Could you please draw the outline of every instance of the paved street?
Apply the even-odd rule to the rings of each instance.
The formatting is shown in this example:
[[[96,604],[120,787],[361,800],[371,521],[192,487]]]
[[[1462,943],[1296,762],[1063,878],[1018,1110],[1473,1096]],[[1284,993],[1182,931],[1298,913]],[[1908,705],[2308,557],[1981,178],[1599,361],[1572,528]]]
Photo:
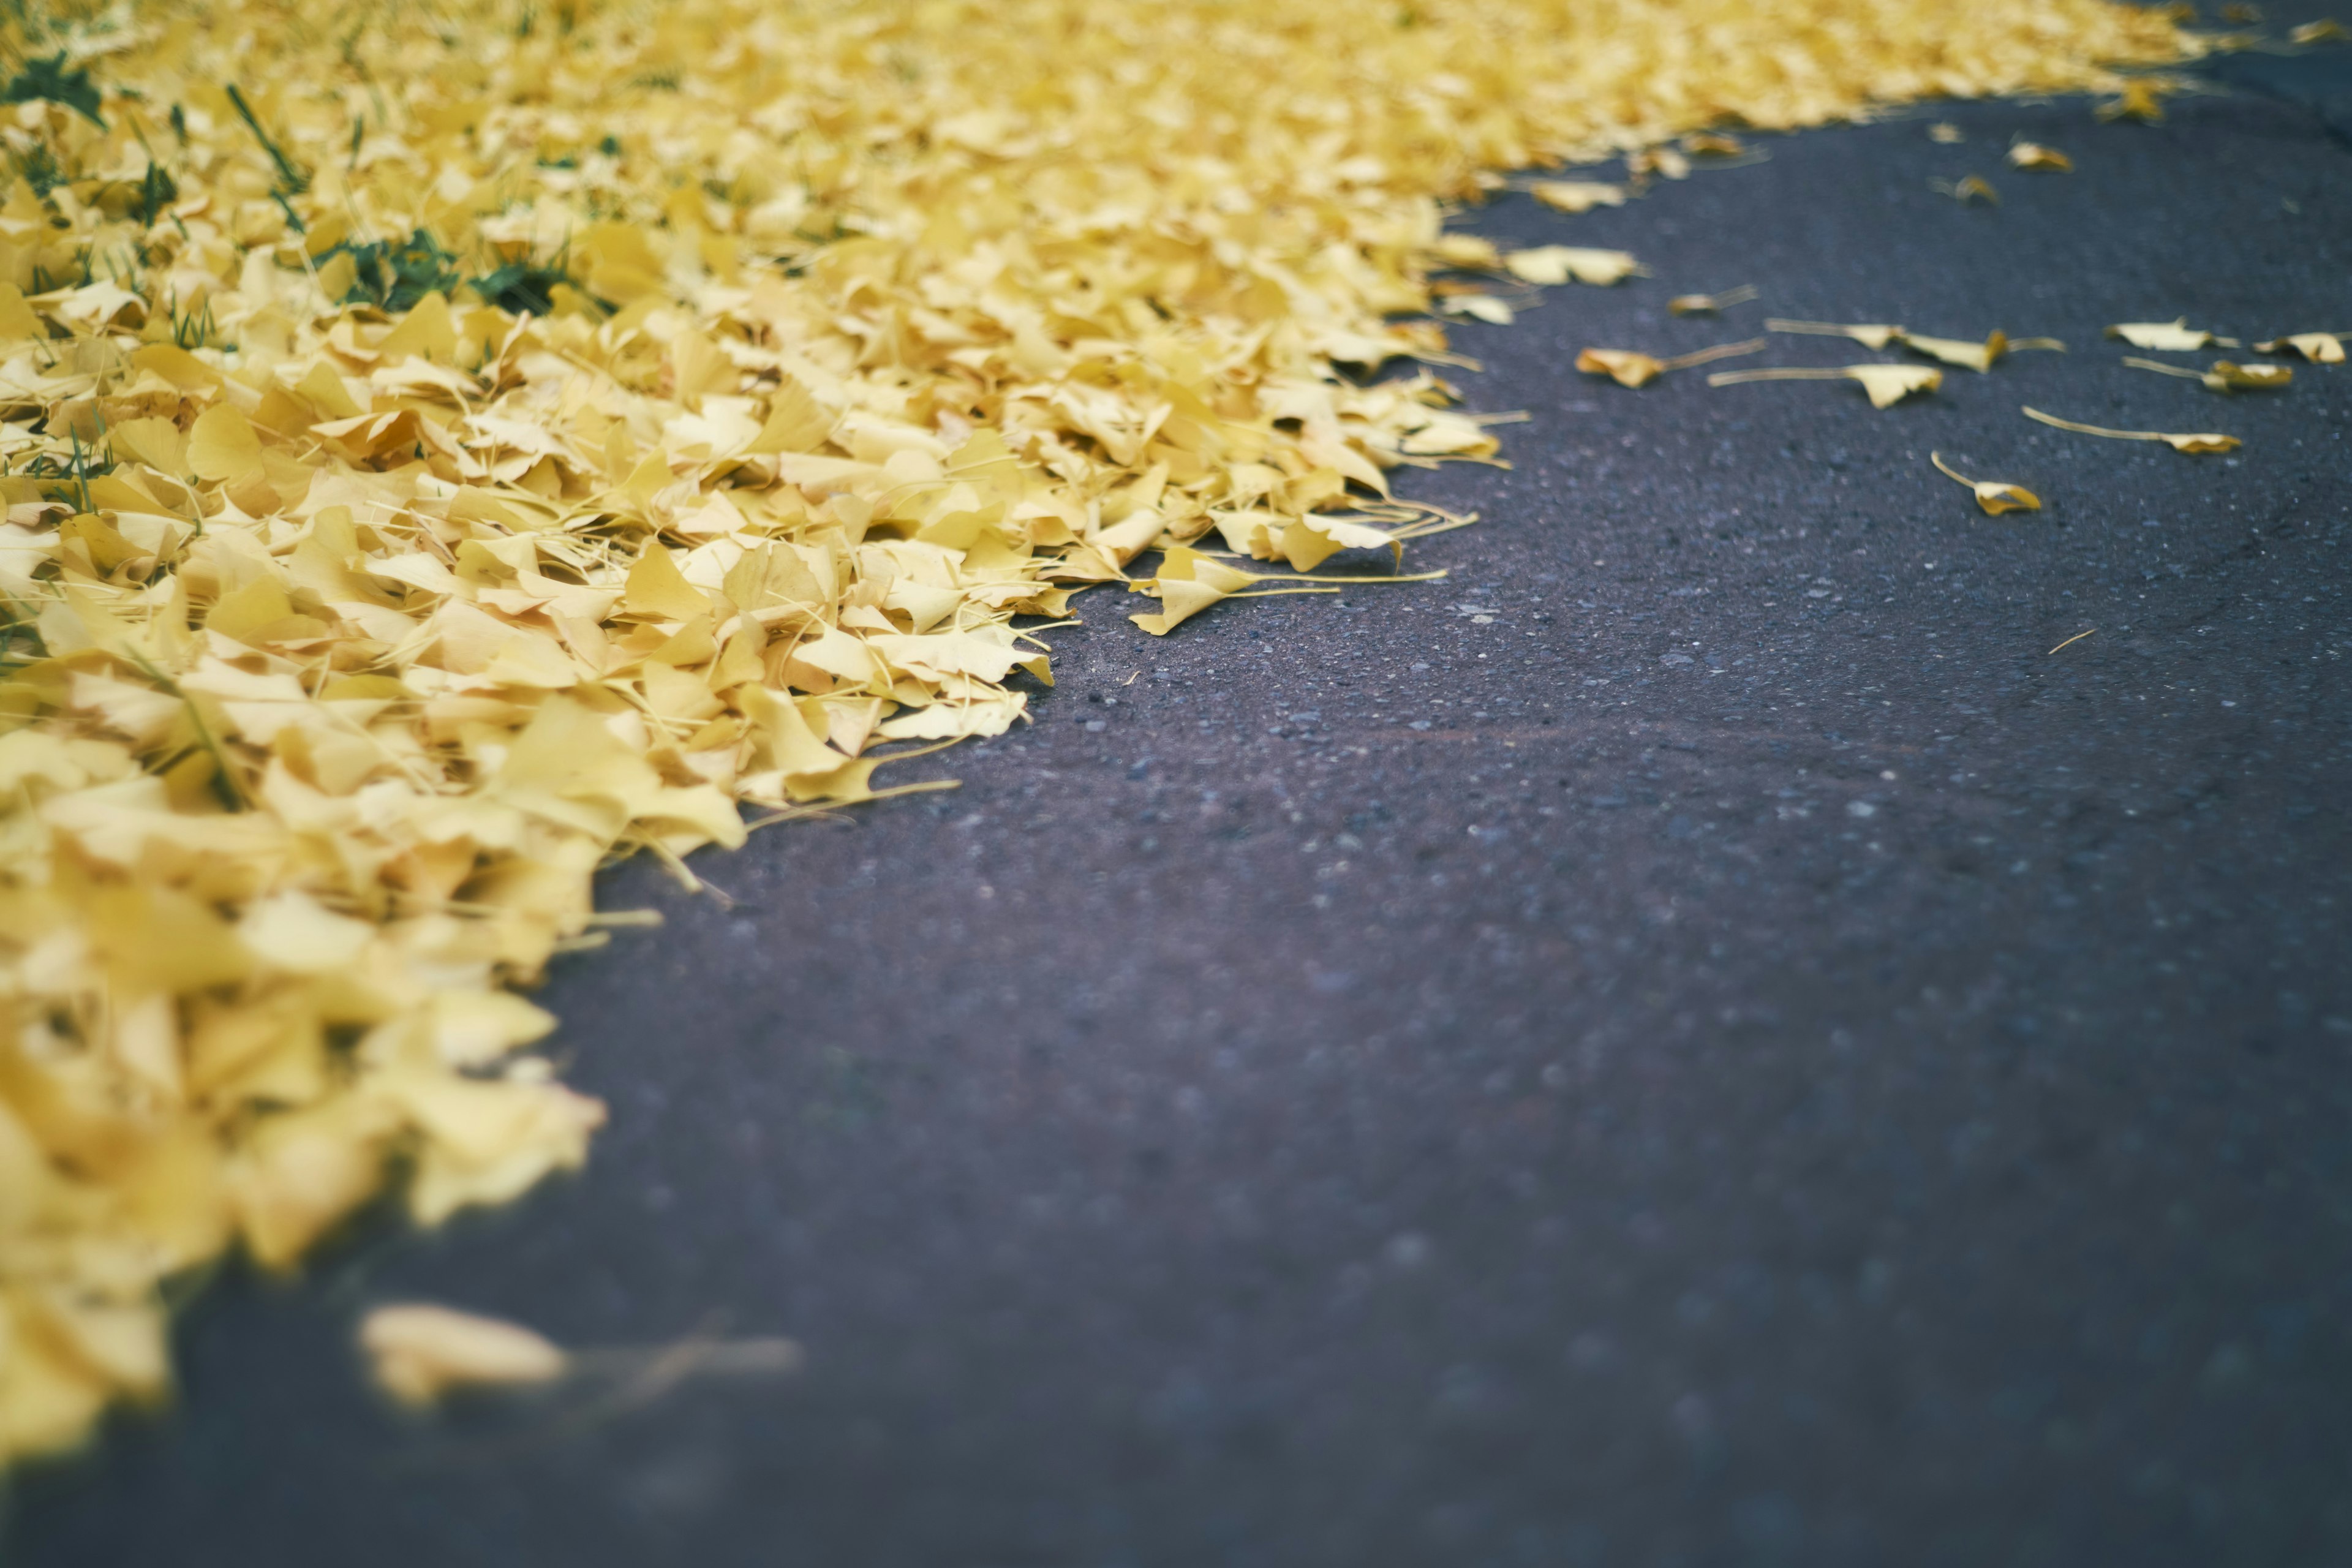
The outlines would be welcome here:
[[[2179,317],[2240,339],[2352,326],[2352,50],[2228,63],[2229,91],[2171,100],[2162,125],[2096,124],[2086,101],[1971,106],[1764,142],[1769,161],[1659,184],[1644,200],[1572,219],[1510,195],[1468,226],[1512,241],[1625,247],[1654,273],[1614,289],[1555,289],[1514,328],[1458,327],[1469,403],[1531,416],[1504,432],[1512,466],[1413,475],[1405,489],[1486,520],[1408,552],[1447,581],[1220,607],[1160,641],[1126,623],[1144,601],[1087,595],[1028,729],[903,769],[962,786],[779,830],[701,866],[732,907],[625,867],[604,900],[667,918],[562,967],[545,993],[571,1079],[613,1109],[586,1173],[427,1237],[378,1224],[292,1289],[231,1274],[183,1322],[184,1402],[18,1488],[9,1560],[32,1564],[2301,1564],[2352,1559],[2352,833],[2351,367],[2300,366],[2289,392],[2227,396],[2122,367],[2104,324]],[[693,1382],[633,1409],[494,1402],[427,1427],[384,1412],[359,1379],[350,1334],[367,1305],[413,1296],[516,1317],[572,1345],[653,1344],[697,1331],[798,1336],[810,1362],[796,1381]],[[1849,384],[1708,385],[1696,371],[1632,392],[1570,368],[1584,345],[1676,353],[1759,332],[1768,315],[2065,339],[1881,413]],[[2227,458],[2070,435],[2026,421],[2021,404],[2105,426],[2238,435]],[[2042,513],[1986,518],[1928,453],[2036,491]],[[1874,357],[1837,340],[1784,337],[1743,364],[1847,364]],[[1667,318],[1669,294],[1759,286],[1723,319]],[[2071,174],[2011,170],[2015,133],[2068,152]],[[1966,206],[1929,186],[1975,172],[2002,198]]]

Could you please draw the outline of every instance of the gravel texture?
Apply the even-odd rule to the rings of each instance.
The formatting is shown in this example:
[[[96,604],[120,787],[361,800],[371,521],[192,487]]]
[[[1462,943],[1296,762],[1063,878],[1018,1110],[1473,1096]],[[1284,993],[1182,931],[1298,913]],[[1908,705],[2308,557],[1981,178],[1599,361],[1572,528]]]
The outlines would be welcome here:
[[[2231,64],[2232,92],[2175,100],[2163,125],[2096,124],[2084,101],[1965,107],[1767,142],[1771,159],[1573,220],[1507,197],[1472,221],[1501,237],[1631,247],[1656,275],[1616,289],[1559,289],[1514,329],[1460,328],[1475,405],[1528,410],[1503,469],[1452,468],[1409,488],[1486,518],[1409,554],[1447,582],[1222,607],[1160,642],[1126,625],[1142,601],[1087,596],[1030,729],[921,765],[962,786],[780,831],[704,866],[732,907],[624,868],[606,901],[667,916],[556,974],[559,1049],[614,1114],[584,1176],[425,1237],[376,1223],[291,1288],[232,1274],[181,1329],[187,1400],[18,1485],[7,1552],[24,1564],[2294,1564],[2352,1559],[2352,367],[2301,369],[2289,393],[2228,397],[2118,368],[2104,323],[2178,316],[2244,339],[2352,323],[2352,149],[2329,126],[2352,79],[2341,51]],[[375,1404],[352,1364],[356,1314],[411,1296],[516,1316],[572,1344],[655,1343],[700,1329],[800,1336],[810,1366],[789,1383],[692,1383],[657,1398],[481,1404],[423,1426]],[[2067,340],[1881,414],[1847,385],[1615,386],[1569,368],[1586,344],[1675,353],[1756,332],[1768,313]],[[2068,436],[2025,421],[2020,404],[2103,425],[2239,434],[2229,459]],[[2047,510],[1993,520],[1927,465],[1931,448],[1969,474],[2029,485]],[[1755,282],[1765,297],[1717,321],[1666,318],[1668,294]],[[1786,337],[1744,364],[1859,363],[1851,344]],[[2013,132],[2070,152],[2072,175],[2009,170]],[[2001,205],[1965,207],[1928,185],[1978,172]]]

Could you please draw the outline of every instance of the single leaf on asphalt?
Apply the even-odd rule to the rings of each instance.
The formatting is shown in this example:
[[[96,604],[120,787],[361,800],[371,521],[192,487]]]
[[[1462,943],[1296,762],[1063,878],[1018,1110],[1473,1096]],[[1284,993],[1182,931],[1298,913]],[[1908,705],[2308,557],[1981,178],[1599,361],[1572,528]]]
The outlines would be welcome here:
[[[1711,387],[1769,381],[1816,381],[1853,380],[1863,386],[1874,407],[1884,409],[1915,394],[1932,392],[1940,386],[1944,373],[1926,366],[1872,364],[1833,368],[1786,367],[1717,373],[1707,377]]]
[[[1626,387],[1637,388],[1670,372],[1759,352],[1769,346],[1769,340],[1759,338],[1739,342],[1724,344],[1663,360],[1639,352],[1588,348],[1580,352],[1575,363],[1576,369],[1586,374],[1605,374]]]
[[[1835,323],[1780,319],[1767,319],[1765,325],[1768,331],[1802,335],[1818,335],[1847,338],[1874,351],[1882,351],[1905,334],[1900,325],[1878,324],[1849,325]]]
[[[2014,510],[2040,510],[2042,504],[2038,496],[2021,486],[2007,482],[1969,479],[1944,463],[1939,453],[1931,451],[1931,464],[1946,476],[1971,489],[1981,510],[1989,515],[1999,515]]]
[[[2142,322],[2116,324],[2105,328],[2105,337],[2125,341],[2137,347],[2160,352],[2191,352],[2211,345],[2236,346],[2236,340],[2221,338],[2208,331],[2189,328],[2183,316],[2170,322]]]
[[[1945,363],[1982,373],[1989,372],[1994,363],[2010,350],[2011,344],[2002,331],[1995,330],[1981,343],[1903,332],[1898,339],[1904,346]]]
[[[1940,144],[1957,144],[1965,141],[1965,134],[1959,126],[1948,121],[1939,121],[1929,125],[1927,133],[1930,140]]]
[[[1548,246],[1509,253],[1503,258],[1506,268],[1521,281],[1540,285],[1559,285],[1570,281],[1599,286],[1613,285],[1642,270],[1635,258],[1625,251],[1560,246]]]
[[[1516,318],[1516,311],[1508,302],[1495,296],[1480,292],[1463,292],[1441,296],[1434,308],[1444,313],[1471,317],[1488,324],[1500,326],[1512,324]]]
[[[1600,206],[1622,206],[1628,197],[1623,187],[1613,184],[1586,181],[1537,181],[1528,183],[1528,190],[1538,202],[1556,210],[1573,215],[1584,213]]]
[[[1759,297],[1757,289],[1748,284],[1716,294],[1691,294],[1674,297],[1666,303],[1669,313],[1677,316],[1694,314],[1713,314],[1736,305],[1752,301]]]
[[[2096,118],[2108,121],[2128,118],[2147,123],[2161,122],[2166,117],[2158,96],[2164,89],[2160,84],[2148,79],[2142,78],[2127,80],[2116,100],[2098,107]]]
[[[2304,45],[2323,41],[2343,39],[2352,37],[2344,25],[2333,18],[2325,18],[2295,26],[2289,31],[2288,38],[2291,43]]]
[[[2289,335],[2253,345],[2257,352],[2274,354],[2292,353],[2313,363],[2333,364],[2345,363],[2347,357],[2343,339],[2351,332],[2305,332]]]
[[[2062,419],[2026,405],[2021,411],[2029,417],[2051,426],[2076,433],[2111,439],[2161,442],[2181,452],[2195,455],[2219,454],[2236,449],[2242,444],[2238,437],[2225,434],[2207,433],[2175,433],[2117,430]]]
[[[1981,175],[1971,174],[1956,182],[1930,180],[1931,188],[1965,205],[1972,201],[1997,205],[2000,199],[1995,187]]]
[[[2239,363],[2224,360],[2216,360],[2208,374],[2233,390],[2283,390],[2293,382],[2294,373],[2291,367],[2281,364],[2259,363]]]
[[[562,1348],[530,1329],[504,1321],[426,1303],[406,1303],[376,1308],[363,1320],[359,1337],[378,1385],[400,1402],[414,1406],[430,1406],[449,1393],[470,1388],[527,1385],[550,1383],[564,1375],[569,1361]]]
[[[2242,365],[2227,361],[2216,361],[2209,371],[2201,372],[2126,355],[2121,363],[2126,366],[2178,378],[2197,381],[2209,391],[2224,394],[2242,390],[2282,390],[2293,381],[2292,368],[2284,365],[2263,364]]]
[[[2022,170],[2050,172],[2071,172],[2074,166],[2072,160],[2064,153],[2049,146],[2029,141],[2018,141],[2011,145],[2006,157],[2012,166]]]

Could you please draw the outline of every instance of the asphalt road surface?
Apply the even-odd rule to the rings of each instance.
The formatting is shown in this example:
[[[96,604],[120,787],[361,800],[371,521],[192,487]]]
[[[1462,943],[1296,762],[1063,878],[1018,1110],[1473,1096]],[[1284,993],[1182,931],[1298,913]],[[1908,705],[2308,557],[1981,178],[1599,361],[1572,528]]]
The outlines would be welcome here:
[[[1461,328],[1474,405],[1528,411],[1502,469],[1454,467],[1410,488],[1486,520],[1412,551],[1447,582],[1223,607],[1160,642],[1125,623],[1140,601],[1088,596],[1031,728],[926,764],[963,786],[772,833],[704,867],[733,908],[625,868],[605,901],[661,908],[668,925],[561,967],[547,992],[572,1079],[613,1107],[587,1173],[428,1237],[373,1225],[291,1289],[231,1272],[184,1319],[184,1401],[18,1484],[6,1555],[25,1564],[2299,1564],[2352,1561],[2352,860],[2344,807],[2352,770],[2352,368],[2300,368],[2290,392],[2228,397],[2120,367],[2105,323],[2182,316],[2238,338],[2352,326],[2352,160],[2341,53],[2229,63],[2230,91],[2174,100],[2163,125],[2097,124],[2084,100],[1966,107],[1767,142],[1771,157],[1574,220],[1507,197],[1473,221],[1498,237],[1631,247],[1655,275],[1615,289],[1561,289],[1513,329]],[[368,1305],[416,1296],[520,1318],[573,1345],[658,1344],[698,1331],[797,1335],[803,1374],[471,1406],[434,1426],[394,1416],[362,1384],[351,1331]],[[1767,314],[2066,339],[1885,413],[1843,384],[1612,386],[1570,368],[1585,344],[1676,352],[1756,332]],[[2066,435],[2024,420],[2021,403],[2098,425],[2240,435],[2228,458]],[[1927,458],[2040,491],[2042,513],[1988,519]],[[1750,363],[1836,364],[1871,357],[1833,340],[1785,338]],[[1670,293],[1759,286],[1723,321],[1667,318]],[[2073,174],[2016,173],[2000,157],[2014,132],[2068,151]],[[1978,172],[2002,202],[1966,207],[1929,186]]]

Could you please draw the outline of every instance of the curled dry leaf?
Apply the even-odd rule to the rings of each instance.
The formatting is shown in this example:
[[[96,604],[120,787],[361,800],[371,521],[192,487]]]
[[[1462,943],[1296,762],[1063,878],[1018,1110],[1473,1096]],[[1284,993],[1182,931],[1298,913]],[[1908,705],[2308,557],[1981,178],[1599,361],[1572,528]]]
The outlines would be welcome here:
[[[2289,366],[2262,363],[2244,365],[2217,359],[2208,371],[2202,372],[2129,356],[2121,361],[2126,366],[2174,377],[2197,381],[2209,391],[2225,394],[2244,390],[2284,390],[2293,380],[2293,371]]]
[[[2116,99],[2099,107],[2095,113],[2098,120],[2109,121],[2129,118],[2147,123],[2160,122],[2166,118],[2159,95],[2168,89],[2163,84],[2150,79],[2139,78],[2126,81]]]
[[[1223,600],[1304,594],[1337,594],[1360,584],[1433,582],[1445,577],[1445,572],[1323,580],[1295,574],[1246,573],[1189,547],[1176,546],[1166,551],[1160,571],[1151,578],[1130,582],[1129,591],[1159,598],[1163,608],[1158,613],[1130,615],[1129,621],[1154,636],[1164,636],[1188,618]],[[1395,542],[1395,537],[1368,529],[1345,548]],[[1264,589],[1255,585],[1276,583],[1306,585]],[[1309,554],[1318,563],[1330,552]]]
[[[1971,489],[1981,510],[1989,515],[1999,515],[2014,510],[2040,510],[2042,503],[2037,495],[2019,485],[1999,481],[1969,479],[1943,462],[1939,453],[1931,451],[1931,464],[1944,475]]]
[[[1995,330],[1981,342],[1927,336],[1905,331],[1899,336],[1903,346],[1945,363],[1982,373],[1989,372],[1994,363],[2010,350],[2011,344],[2002,331]]]
[[[2306,332],[2289,335],[2253,345],[2259,353],[2276,354],[2293,353],[2311,363],[2333,364],[2345,363],[2347,357],[2343,339],[2352,332]]]
[[[536,1331],[511,1322],[433,1304],[411,1303],[379,1307],[365,1316],[359,1335],[377,1385],[398,1401],[415,1407],[433,1405],[452,1392],[482,1387],[509,1387],[547,1384],[564,1376],[569,1363],[564,1351]]]
[[[2049,172],[2071,172],[2074,166],[2072,160],[2063,153],[2046,145],[2028,141],[2019,141],[2011,144],[2007,155],[2009,164],[2021,170]]]
[[[1627,199],[1626,190],[1619,184],[1587,181],[1533,181],[1526,187],[1537,201],[1556,210],[1572,215],[1584,213],[1601,206],[1622,206]]]
[[[1586,374],[1603,374],[1632,389],[1640,387],[1670,372],[1759,352],[1769,346],[1769,340],[1759,338],[1739,342],[1724,344],[1663,360],[1637,352],[1588,348],[1580,352],[1575,363],[1576,369]]]
[[[2160,442],[2172,447],[2175,450],[2192,455],[2213,455],[2237,449],[2242,443],[2231,435],[2210,433],[2172,433],[2118,430],[2066,420],[2027,406],[2021,410],[2030,418],[2056,428],[2109,439]]]
[[[1759,296],[1753,285],[1744,285],[1715,294],[1691,294],[1674,297],[1667,301],[1668,313],[1677,316],[1694,314],[1713,314],[1734,306],[1752,301]]]
[[[2000,199],[1997,189],[1981,175],[1971,174],[1956,182],[1930,181],[1931,185],[1941,194],[1950,196],[1964,205],[1973,201],[1998,206]]]
[[[1643,270],[1634,257],[1625,251],[1560,246],[1548,246],[1512,252],[1504,257],[1505,268],[1522,281],[1538,285],[1560,285],[1570,281],[1597,286],[1612,286]]]
[[[1604,375],[1629,388],[1641,388],[1664,374],[1667,368],[1664,360],[1634,351],[1609,350],[1588,347],[1580,352],[1574,367],[1581,373]]]
[[[2105,337],[2125,341],[2137,347],[2161,352],[2191,352],[2213,345],[2236,346],[2236,340],[2221,338],[2208,331],[2189,328],[2183,316],[2168,323],[2142,322],[2116,324],[2105,328]]]
[[[1892,31],[1863,0],[1695,0],[1597,14],[1545,1],[1428,8],[1406,29],[1318,0],[1203,10],[1196,0],[1127,0],[1111,26],[1086,0],[783,7],[741,0],[565,5],[563,27],[517,25],[518,7],[364,5],[304,28],[262,0],[141,0],[134,26],[93,5],[9,9],[10,58],[35,15],[76,67],[6,109],[14,178],[0,194],[0,603],[9,624],[0,752],[0,1463],[76,1442],[111,1403],[166,1389],[166,1289],[235,1249],[289,1268],[347,1216],[391,1191],[420,1223],[512,1196],[582,1160],[602,1110],[526,1052],[554,1021],[511,992],[596,933],[595,868],[640,849],[690,879],[685,857],[801,810],[874,799],[886,742],[987,733],[1020,720],[1047,655],[1014,625],[1216,527],[1289,563],[1348,545],[1399,466],[1492,455],[1496,440],[1433,378],[1346,374],[1448,352],[1423,308],[1433,271],[1493,251],[1443,237],[1444,205],[1496,183],[1490,165],[1587,163],[1726,120],[1773,130],[1840,120],[1922,95],[2083,91],[2194,47],[2168,19],[2092,0],[2004,0],[1908,10]]]
[[[1862,384],[1874,407],[1885,409],[1911,395],[1931,392],[1941,386],[1944,373],[1925,366],[1871,364],[1833,368],[1788,367],[1716,373],[1707,378],[1711,387],[1769,381],[1816,381],[1852,380]]]
[[[1882,351],[1903,336],[1904,330],[1900,325],[1880,324],[1853,325],[1774,318],[1766,320],[1767,331],[1802,335],[1833,336],[1850,339],[1874,351]]]

